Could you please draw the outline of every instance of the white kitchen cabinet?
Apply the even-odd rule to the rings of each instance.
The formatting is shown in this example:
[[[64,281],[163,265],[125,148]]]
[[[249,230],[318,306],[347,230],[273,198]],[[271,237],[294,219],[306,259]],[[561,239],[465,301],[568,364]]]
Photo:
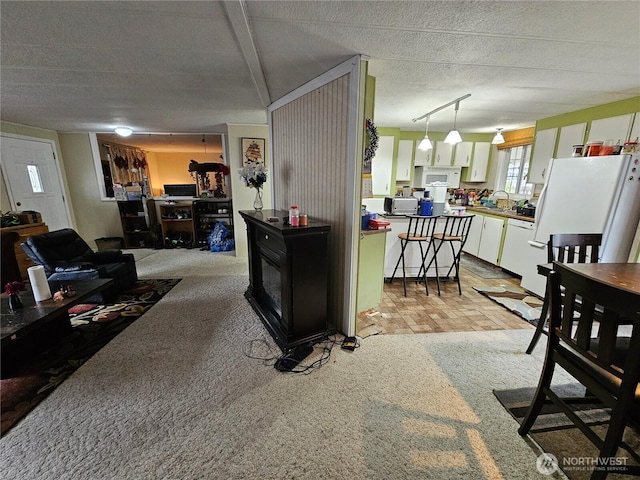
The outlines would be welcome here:
[[[472,221],[468,236],[463,249],[464,252],[477,256],[482,232],[483,222],[484,216],[475,214],[474,211],[475,216]]]
[[[419,166],[431,166],[433,161],[433,154],[434,150],[432,149],[427,151],[419,150],[418,146],[421,140],[419,140],[414,142],[415,149],[415,153],[414,166],[418,167]]]
[[[606,118],[592,121],[590,127],[589,134],[587,142],[612,140],[614,144],[619,140],[622,145],[625,142],[630,133],[633,114],[627,114],[619,116]]]
[[[391,193],[392,175],[394,140],[394,136],[380,136],[377,150],[372,162],[372,195],[385,195],[389,196]]]
[[[505,269],[520,276],[522,276],[526,270],[529,262],[525,253],[528,251],[528,241],[533,239],[534,227],[534,223],[522,220],[512,219],[508,219],[502,253],[500,260],[500,266]]]
[[[445,141],[436,141],[435,144],[435,149],[434,166],[451,166],[452,158],[452,145],[444,142]]]
[[[472,157],[474,142],[462,142],[455,145],[454,164],[455,166],[466,167],[470,167]]]
[[[396,181],[410,181],[411,177],[411,173],[413,152],[413,140],[399,140],[396,170]]]
[[[476,142],[474,147],[473,158],[469,175],[468,176],[468,181],[473,182],[482,182],[486,181],[488,167],[491,148],[491,142]]]
[[[536,132],[533,148],[533,152],[530,165],[530,169],[528,175],[528,183],[544,184],[545,180],[545,174],[549,164],[549,160],[554,156],[554,152],[557,133],[557,128],[553,128]]]
[[[571,157],[573,152],[573,146],[583,144],[586,130],[586,123],[576,124],[560,128],[560,136],[555,156],[557,158],[564,158]]]
[[[629,137],[629,141],[633,141],[637,138],[640,137],[640,112],[636,112],[635,115],[632,129]]]
[[[386,232],[386,240],[384,270],[384,274],[385,278],[391,278],[397,262],[400,257],[401,247],[401,243],[398,234],[407,232],[409,219],[405,217],[387,217],[384,218],[391,222],[391,231]],[[415,278],[418,276],[422,263],[419,245],[415,242],[412,242],[407,245],[405,252],[405,273],[407,278]],[[438,254],[438,270],[440,277],[446,274],[453,263],[453,257],[449,248],[442,248]],[[395,281],[402,281],[402,261],[395,274]],[[444,227],[445,219],[438,219],[436,229],[436,231],[441,231]],[[427,272],[427,277],[435,277],[435,264],[432,264],[430,268]],[[427,265],[433,256],[431,251],[426,261]]]
[[[494,265],[498,265],[498,256],[504,230],[505,219],[491,216],[479,215],[474,212],[475,217],[472,222],[468,238],[463,251],[478,257]]]
[[[499,251],[501,244],[505,223],[505,219],[486,216],[488,217],[484,217],[483,228],[478,253],[478,257],[497,266],[499,263]]]

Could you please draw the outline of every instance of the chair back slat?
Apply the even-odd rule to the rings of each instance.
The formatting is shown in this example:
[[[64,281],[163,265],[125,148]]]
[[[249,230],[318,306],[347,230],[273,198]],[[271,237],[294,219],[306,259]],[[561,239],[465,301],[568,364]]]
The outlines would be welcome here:
[[[559,261],[565,263],[597,263],[599,256],[599,250],[602,240],[602,234],[551,234],[547,250],[547,260],[550,264],[554,261]]]
[[[549,334],[550,344],[564,343],[580,355],[581,362],[594,364],[621,379],[624,372],[619,365],[613,366],[614,349],[616,345],[618,325],[622,316],[625,324],[630,324],[632,338],[640,336],[640,296],[630,292],[621,290],[609,285],[588,279],[564,267],[562,263],[555,261],[553,271],[549,276],[550,310],[551,314]],[[592,348],[592,331],[595,319],[599,320],[597,351]],[[633,354],[636,363],[640,361],[640,356],[637,352]]]

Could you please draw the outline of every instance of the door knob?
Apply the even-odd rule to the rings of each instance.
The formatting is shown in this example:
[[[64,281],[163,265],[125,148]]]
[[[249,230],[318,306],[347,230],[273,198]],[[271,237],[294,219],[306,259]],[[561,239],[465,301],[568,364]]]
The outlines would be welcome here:
[[[21,206],[21,202],[17,202],[16,204],[18,207]]]

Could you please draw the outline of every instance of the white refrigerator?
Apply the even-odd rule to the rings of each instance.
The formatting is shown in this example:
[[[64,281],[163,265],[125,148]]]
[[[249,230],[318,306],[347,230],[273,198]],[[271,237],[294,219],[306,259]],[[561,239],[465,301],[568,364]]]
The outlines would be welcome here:
[[[521,281],[522,287],[540,296],[544,296],[546,279],[537,273],[537,264],[547,263],[546,247],[550,234],[563,233],[603,233],[603,238],[598,260],[603,263],[628,262],[637,232],[640,216],[640,157],[637,153],[624,155],[562,158],[550,160],[545,183],[536,206],[534,240],[528,242],[527,251],[522,253],[529,259]]]

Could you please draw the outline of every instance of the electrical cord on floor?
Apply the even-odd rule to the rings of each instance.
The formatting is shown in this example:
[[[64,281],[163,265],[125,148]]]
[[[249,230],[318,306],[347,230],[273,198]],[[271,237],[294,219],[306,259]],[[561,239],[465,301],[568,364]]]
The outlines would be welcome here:
[[[276,351],[265,338],[246,341],[242,348],[243,354],[248,358],[262,361],[265,366],[273,366],[281,355]],[[267,355],[265,356],[254,353],[257,348],[256,345],[261,345],[266,348]]]
[[[316,349],[321,349],[320,357],[308,364],[300,362],[290,369],[278,369],[284,373],[309,374],[323,366],[329,361],[333,347],[344,338],[337,330],[327,330],[321,338],[309,342],[308,346],[314,349],[306,358],[316,356]],[[265,338],[246,341],[242,349],[244,355],[249,358],[262,361],[263,365],[275,367],[280,362],[290,359],[293,349],[287,351],[282,353],[276,352],[272,345]],[[255,353],[261,348],[266,354]]]
[[[333,347],[337,342],[337,337],[332,338],[326,334],[320,339],[316,341],[309,342],[310,346],[312,346],[314,351],[307,357],[314,356],[316,349],[321,349],[320,357],[308,364],[300,362],[293,369],[283,371],[286,373],[305,374],[309,374],[316,370],[320,369],[324,365],[329,362]],[[288,354],[283,354],[281,358],[286,358]]]

